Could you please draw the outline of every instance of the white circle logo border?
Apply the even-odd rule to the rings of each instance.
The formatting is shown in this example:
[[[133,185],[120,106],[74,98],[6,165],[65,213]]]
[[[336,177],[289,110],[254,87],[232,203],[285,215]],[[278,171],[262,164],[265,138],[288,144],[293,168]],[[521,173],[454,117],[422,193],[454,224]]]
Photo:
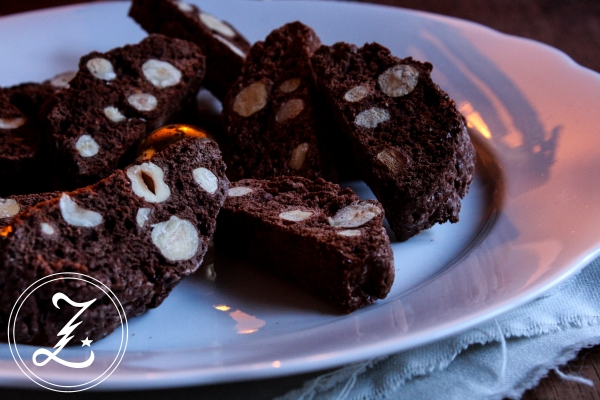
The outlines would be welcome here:
[[[38,280],[32,284],[20,295],[12,309],[9,317],[8,326],[8,340],[11,353],[17,365],[28,378],[38,385],[52,391],[65,393],[74,392],[80,392],[91,388],[101,383],[105,380],[116,370],[123,358],[125,353],[128,341],[128,324],[125,312],[123,307],[116,295],[102,282],[90,276],[84,274],[72,272],[64,272],[48,275]],[[24,302],[38,289],[43,286],[57,280],[79,280],[88,283],[101,290],[110,299],[118,313],[121,321],[122,330],[121,335],[121,341],[118,352],[113,361],[105,371],[95,378],[82,384],[74,385],[61,385],[48,382],[39,377],[33,373],[22,359],[17,348],[17,344],[14,339],[14,333],[17,316]]]

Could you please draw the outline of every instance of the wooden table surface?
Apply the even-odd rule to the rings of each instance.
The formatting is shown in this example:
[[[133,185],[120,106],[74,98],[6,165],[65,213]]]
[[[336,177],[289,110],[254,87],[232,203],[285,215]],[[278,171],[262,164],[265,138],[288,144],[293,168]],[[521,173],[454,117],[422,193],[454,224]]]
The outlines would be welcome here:
[[[363,2],[369,2],[408,8],[452,16],[481,23],[502,32],[532,39],[548,44],[565,52],[580,64],[600,73],[600,1],[595,0],[371,0]],[[526,392],[523,398],[528,400],[539,399],[600,399],[600,345],[593,348],[581,351],[576,359],[561,368],[561,372],[579,375],[593,381],[596,387],[591,387],[576,383],[562,380],[553,372],[535,388]],[[0,15],[5,15],[35,9],[67,4],[87,2],[79,0],[0,0]]]

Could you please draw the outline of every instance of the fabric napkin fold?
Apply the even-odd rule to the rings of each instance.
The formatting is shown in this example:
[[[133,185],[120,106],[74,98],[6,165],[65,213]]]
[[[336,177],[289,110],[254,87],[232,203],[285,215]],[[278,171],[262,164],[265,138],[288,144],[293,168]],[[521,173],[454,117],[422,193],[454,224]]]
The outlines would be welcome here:
[[[600,343],[600,257],[579,273],[537,300],[457,335],[434,343],[388,356],[373,359],[347,366],[309,380],[300,388],[289,392],[278,399],[359,399],[392,398],[421,399],[490,399],[519,398],[526,390],[535,386],[547,373],[575,357],[580,349]]]

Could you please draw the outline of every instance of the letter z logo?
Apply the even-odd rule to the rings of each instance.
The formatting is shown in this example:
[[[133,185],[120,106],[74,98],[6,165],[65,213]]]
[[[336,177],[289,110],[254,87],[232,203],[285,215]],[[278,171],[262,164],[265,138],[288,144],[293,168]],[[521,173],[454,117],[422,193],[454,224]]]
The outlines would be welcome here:
[[[94,360],[94,353],[92,350],[90,356],[86,361],[80,362],[70,362],[62,359],[57,356],[60,352],[70,341],[75,336],[68,336],[81,324],[82,320],[74,324],[78,317],[98,299],[93,299],[83,303],[79,303],[72,300],[64,294],[59,292],[54,295],[52,299],[53,305],[58,309],[60,309],[58,302],[63,300],[72,306],[81,309],[61,330],[56,336],[62,337],[58,343],[53,347],[57,350],[53,352],[43,348],[36,351],[33,355],[32,360],[36,366],[44,366],[51,360],[55,361],[69,368],[85,368],[91,365]],[[47,358],[41,362],[37,362],[37,357],[44,354]]]
[[[118,367],[124,356],[129,336],[127,320],[123,306],[111,289],[99,280],[91,276],[73,272],[62,272],[45,276],[31,284],[17,299],[10,314],[8,324],[8,340],[11,353],[17,365],[24,375],[37,385],[56,392],[80,392],[98,385],[108,378]],[[55,347],[34,347],[17,343],[24,326],[32,322],[27,320],[31,315],[28,310],[39,306],[38,302],[47,302],[41,310],[50,312],[33,318],[38,318],[33,324],[39,324],[43,326],[45,319],[57,313],[69,312],[58,323],[46,325],[47,329],[56,325],[56,331],[43,333],[57,336]],[[73,340],[81,330],[85,329],[91,335],[96,334],[105,335],[102,326],[89,326],[84,323],[93,312],[95,323],[102,324],[101,316],[106,314],[112,330],[116,322],[117,326],[110,335],[111,339],[96,342],[88,337],[82,341],[82,346],[73,346]],[[73,294],[64,287],[86,287],[86,290],[76,293],[94,293],[80,302],[72,300]],[[41,288],[43,294],[42,298],[35,296]],[[81,348],[91,347],[92,342],[96,343],[94,350]],[[61,326],[68,319],[67,323]]]

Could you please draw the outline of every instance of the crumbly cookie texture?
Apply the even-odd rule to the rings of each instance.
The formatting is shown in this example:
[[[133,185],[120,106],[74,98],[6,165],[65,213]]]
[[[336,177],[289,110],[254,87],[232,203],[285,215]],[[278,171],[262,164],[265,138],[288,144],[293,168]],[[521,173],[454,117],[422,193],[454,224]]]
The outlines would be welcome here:
[[[466,194],[474,176],[475,151],[455,103],[431,79],[432,64],[415,61],[411,58],[400,59],[391,55],[389,50],[378,44],[368,44],[361,48],[345,43],[339,43],[332,46],[322,46],[313,54],[312,61],[319,88],[328,104],[331,114],[344,133],[339,138],[340,142],[349,141],[353,150],[338,155],[349,163],[356,163],[364,179],[385,209],[386,216],[397,239],[403,241],[436,223],[457,222],[462,199]]]
[[[187,40],[194,43],[200,47],[207,58],[205,87],[221,100],[223,100],[228,90],[240,74],[244,58],[250,47],[249,42],[229,23],[221,20],[216,16],[199,9],[196,5],[181,1],[167,0],[133,0],[129,14],[143,29],[150,33],[159,33],[168,36]]]
[[[0,229],[10,225],[12,219],[20,213],[24,212],[40,203],[60,196],[61,192],[44,192],[44,193],[24,195],[15,195],[4,198],[0,198]]]
[[[44,103],[58,90],[69,86],[70,79],[74,76],[74,72],[65,72],[41,83],[29,82],[8,87],[0,88],[0,196],[30,193],[38,193],[51,190],[53,177],[53,168],[46,168],[49,163],[48,147],[44,142],[46,129],[40,117]]]
[[[226,197],[229,183],[225,175],[225,167],[216,143],[185,137],[147,160],[141,160],[93,185],[70,192],[54,194],[53,198],[28,208],[23,201],[14,198],[23,208],[0,232],[0,340],[5,340],[9,313],[21,292],[35,281],[49,274],[68,271],[84,273],[105,283],[122,303],[129,319],[159,305],[182,279],[195,271],[201,263],[215,230],[217,214]],[[15,337],[18,342],[54,346],[58,332],[72,316],[54,308],[49,296],[59,290],[75,300],[87,300],[100,295],[74,285],[55,283],[45,291],[36,292],[35,297],[25,302],[16,325]],[[89,337],[98,340],[120,325],[119,318],[101,298],[79,319],[83,321],[73,342]],[[210,186],[198,183],[195,173],[200,168],[205,176],[209,176]],[[161,186],[165,186],[169,196],[158,195]],[[155,192],[155,197],[149,196],[147,192]],[[0,207],[7,203],[0,200]]]
[[[387,296],[394,279],[393,255],[388,236],[382,225],[384,214],[382,206],[377,201],[359,199],[350,189],[342,189],[337,185],[321,179],[311,180],[300,177],[289,176],[263,180],[245,179],[233,183],[226,201],[218,217],[218,227],[215,237],[216,250],[250,261],[255,265],[294,282],[325,299],[343,312],[350,312]]]
[[[107,176],[124,162],[130,149],[149,133],[174,117],[198,92],[205,70],[205,60],[200,49],[192,43],[159,35],[151,35],[137,44],[117,48],[105,53],[93,52],[81,58],[78,73],[68,82],[68,86],[58,91],[49,101],[46,114],[49,144],[53,159],[65,182],[71,182],[72,187],[84,186]]]
[[[44,180],[49,168],[43,168],[44,162],[43,132],[36,115],[28,109],[28,105],[20,101],[13,88],[0,88],[0,196],[38,191],[44,189]]]
[[[311,55],[320,44],[320,40],[312,29],[299,22],[293,22],[271,32],[264,41],[256,42],[249,51],[240,77],[232,87],[224,103],[223,113],[226,127],[226,159],[232,177],[261,179],[285,175],[297,175],[313,179],[319,177],[335,178],[328,153],[324,148],[323,134],[326,129],[321,123],[318,113],[317,96],[310,60]]]

